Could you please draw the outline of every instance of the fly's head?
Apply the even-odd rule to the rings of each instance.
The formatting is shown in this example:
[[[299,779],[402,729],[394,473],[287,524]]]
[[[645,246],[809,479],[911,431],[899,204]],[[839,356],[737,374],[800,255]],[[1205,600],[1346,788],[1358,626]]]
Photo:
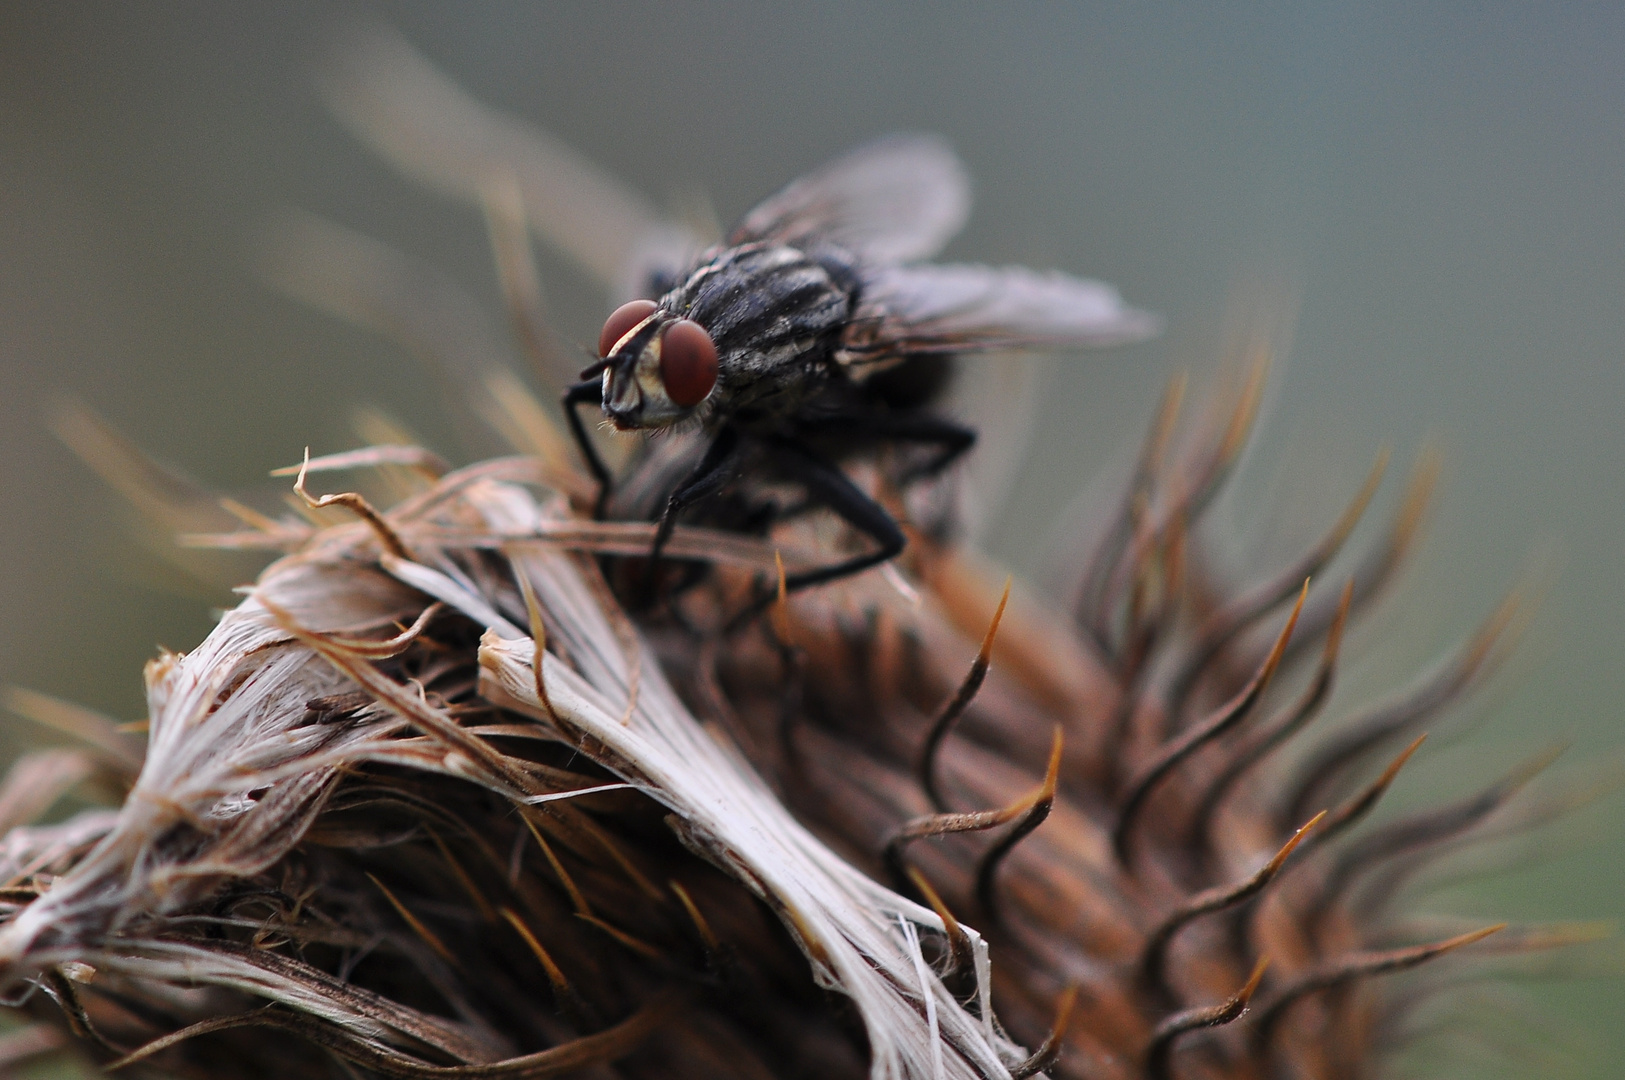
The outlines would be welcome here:
[[[649,300],[634,300],[615,310],[604,324],[599,343],[600,362],[583,373],[583,377],[602,371],[602,407],[607,417],[620,430],[667,428],[694,415],[716,387],[718,372],[718,351],[709,333],[694,320],[681,318]]]

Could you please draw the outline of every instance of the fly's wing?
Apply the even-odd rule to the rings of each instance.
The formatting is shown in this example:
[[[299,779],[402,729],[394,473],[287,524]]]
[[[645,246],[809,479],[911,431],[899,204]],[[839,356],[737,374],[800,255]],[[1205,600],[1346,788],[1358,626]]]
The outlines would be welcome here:
[[[964,224],[970,208],[970,183],[964,168],[946,141],[930,134],[896,134],[868,143],[787,186],[746,215],[729,238],[730,245],[762,240],[802,247],[825,241],[840,246],[872,265],[895,264],[924,259],[936,253]]]
[[[959,353],[994,350],[1113,346],[1145,339],[1159,330],[1157,317],[1127,305],[1113,286],[1056,272],[1041,272],[1023,268],[948,264],[873,268],[867,272],[860,305],[843,342],[843,359],[857,375],[910,355]]]

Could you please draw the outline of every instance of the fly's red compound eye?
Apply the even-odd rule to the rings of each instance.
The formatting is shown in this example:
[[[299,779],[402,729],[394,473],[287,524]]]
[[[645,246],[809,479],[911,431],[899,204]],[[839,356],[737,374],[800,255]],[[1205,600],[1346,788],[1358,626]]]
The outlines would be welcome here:
[[[668,397],[677,406],[687,408],[697,405],[708,396],[716,383],[718,375],[718,354],[715,345],[707,331],[696,322],[685,319],[673,323],[663,334],[660,356],[660,376]]]
[[[645,299],[631,301],[617,308],[607,319],[601,331],[598,350],[598,354],[601,358],[607,356],[616,343],[635,327],[653,314],[657,307],[655,302]]]

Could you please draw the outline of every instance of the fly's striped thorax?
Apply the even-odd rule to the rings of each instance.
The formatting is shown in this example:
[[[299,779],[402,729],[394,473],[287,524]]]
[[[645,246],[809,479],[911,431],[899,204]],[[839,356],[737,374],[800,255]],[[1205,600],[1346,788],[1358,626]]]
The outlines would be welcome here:
[[[853,309],[855,275],[846,270],[838,254],[815,256],[789,245],[745,244],[713,252],[659,303],[678,317],[693,319],[708,331],[719,352],[719,388],[727,392],[730,407],[764,406],[775,397],[802,398],[831,374],[831,358]]]

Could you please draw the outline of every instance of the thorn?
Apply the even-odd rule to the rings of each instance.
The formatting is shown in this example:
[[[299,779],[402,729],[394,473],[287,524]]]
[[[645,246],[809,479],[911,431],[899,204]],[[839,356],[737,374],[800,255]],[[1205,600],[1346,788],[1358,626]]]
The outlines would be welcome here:
[[[993,644],[1012,589],[1013,576],[1008,575],[1002,590],[1000,599],[981,644],[976,661],[985,667],[990,661]]]
[[[1076,617],[1090,632],[1104,655],[1111,657],[1113,653],[1108,640],[1108,602],[1111,583],[1116,579],[1123,554],[1132,538],[1136,507],[1148,496],[1162,465],[1162,460],[1178,417],[1188,379],[1184,372],[1172,377],[1163,392],[1155,419],[1148,431],[1127,493],[1113,523],[1091,558],[1080,589]]]
[[[663,959],[664,954],[661,949],[616,927],[594,915],[578,912],[575,917],[602,930],[624,946],[650,959]]]
[[[1439,473],[1439,455],[1431,450],[1423,450],[1414,466],[1399,508],[1384,540],[1360,564],[1353,575],[1358,583],[1354,606],[1360,606],[1379,593],[1412,550],[1429,506]],[[1313,622],[1318,623],[1322,616],[1317,612]]]
[[[634,885],[650,900],[663,904],[667,902],[665,895],[636,865],[633,861],[615,842],[607,831],[586,815],[581,815],[578,822],[580,829],[595,841]]]
[[[1362,487],[1329,533],[1318,546],[1329,557],[1339,550],[1364,514],[1381,483],[1391,456],[1392,448],[1385,442],[1379,448],[1378,455]]]
[[[1150,764],[1130,783],[1128,796],[1124,799],[1113,836],[1113,846],[1120,862],[1126,868],[1130,865],[1132,831],[1139,812],[1155,787],[1178,765],[1198,749],[1245,719],[1267,688],[1280,662],[1307,597],[1310,582],[1305,579],[1298,600],[1269,654],[1253,678],[1238,694],[1199,723],[1164,745]]]
[[[497,913],[485,896],[436,831],[426,823],[423,827],[457,880],[479,910],[482,920],[489,923],[494,921]]]
[[[1499,659],[1492,646],[1503,640],[1521,608],[1521,593],[1515,589],[1445,664],[1400,699],[1381,704],[1362,717],[1339,725],[1343,732],[1316,751],[1303,767],[1286,805],[1289,818],[1300,818],[1341,773],[1358,763],[1384,743],[1407,732],[1444,707],[1491,671]]]
[[[884,849],[883,860],[892,878],[900,887],[910,880],[903,858],[903,848],[917,839],[968,832],[985,831],[1029,815],[1042,806],[1047,815],[1046,800],[1052,800],[1059,763],[1060,727],[1056,728],[1056,747],[1052,753],[1045,781],[1034,792],[998,809],[972,812],[954,812],[922,816],[907,822],[891,836]]]
[[[1058,1062],[1064,1047],[1065,1038],[1079,993],[1079,986],[1073,983],[1065,989],[1057,1000],[1055,1018],[1049,1034],[1039,1048],[1025,1061],[1011,1068],[1010,1073],[1012,1080],[1022,1080],[1048,1071]]]
[[[1416,967],[1449,952],[1483,939],[1505,928],[1507,924],[1501,923],[1432,944],[1382,951],[1364,951],[1351,953],[1311,971],[1281,991],[1261,1012],[1253,1028],[1253,1044],[1260,1052],[1268,1045],[1276,1027],[1291,1006],[1308,995],[1371,976],[1397,972]]]
[[[1177,508],[1161,526],[1136,542],[1130,596],[1121,646],[1116,652],[1118,679],[1125,686],[1136,687],[1147,660],[1151,656],[1159,638],[1179,612],[1185,566],[1187,531],[1185,514]],[[1138,704],[1135,695],[1125,695],[1126,706],[1121,720],[1125,723]],[[1148,603],[1147,596],[1156,593],[1156,604]]]
[[[328,634],[321,635],[324,641],[355,656],[373,660],[391,658],[401,653],[419,637],[433,617],[446,608],[444,603],[436,601],[423,610],[412,625],[394,637],[380,641],[376,640],[351,638]]]
[[[668,885],[679,900],[695,927],[708,954],[715,955],[721,951],[721,943],[685,887],[675,880],[669,880]]]
[[[547,634],[540,607],[528,575],[518,562],[511,560],[511,566],[524,602],[533,643],[532,667],[535,691],[550,721],[562,731],[564,727],[552,705],[545,684],[544,659],[546,654]]]
[[[1406,853],[1415,852],[1469,831],[1506,803],[1536,775],[1550,765],[1562,752],[1563,747],[1555,747],[1534,757],[1479,793],[1445,806],[1433,808],[1401,818],[1359,838],[1346,849],[1326,876],[1314,909],[1323,912],[1362,873],[1378,863]],[[1351,802],[1363,814],[1383,791],[1374,783],[1367,791],[1375,791],[1363,807],[1364,794]],[[1396,773],[1407,757],[1405,753],[1383,774]]]
[[[1172,376],[1166,385],[1136,469],[1136,475],[1144,483],[1137,483],[1141,487],[1149,487],[1156,473],[1160,471],[1182,404],[1189,380],[1188,373],[1180,372]]]
[[[285,531],[286,525],[230,497],[220,497],[217,501],[220,507],[248,527],[260,532],[272,534],[279,534]]]
[[[1315,717],[1330,696],[1334,684],[1341,641],[1352,602],[1354,583],[1352,578],[1345,582],[1337,612],[1326,638],[1319,667],[1297,701],[1268,722],[1257,736],[1234,752],[1233,758],[1215,778],[1199,802],[1193,818],[1193,828],[1199,832],[1208,829],[1218,816],[1218,807],[1237,781],[1253,766],[1300,731]]]
[[[1198,917],[1230,908],[1262,892],[1279,873],[1293,852],[1327,815],[1324,810],[1299,828],[1266,864],[1241,882],[1213,887],[1191,896],[1150,934],[1142,951],[1140,966],[1142,983],[1162,1000],[1172,1000],[1175,996],[1167,981],[1166,962],[1168,948],[1177,932]]]
[[[311,496],[305,486],[310,463],[310,450],[307,445],[293,490],[309,509],[316,510],[338,505],[348,509],[368,525],[388,553],[405,561],[414,561],[411,553],[399,536],[363,496],[353,492],[348,492],[326,495],[319,498]]]
[[[106,1066],[109,1071],[126,1067],[197,1036],[242,1027],[269,1028],[321,1044],[333,1053],[350,1075],[384,1069],[391,1076],[422,1076],[426,1068],[434,1071],[419,1058],[321,1023],[305,1014],[260,1007],[245,1013],[210,1018],[153,1040]],[[671,1019],[684,1002],[682,994],[668,990],[659,992],[632,1016],[594,1034],[577,1037],[504,1063],[471,1066],[489,1076],[492,1068],[515,1076],[517,1059],[519,1074],[533,1077],[575,1072],[609,1062],[630,1052]],[[101,1040],[103,1047],[118,1055],[122,1051]]]
[[[592,910],[586,899],[532,819],[531,814],[522,814],[523,820],[543,852],[555,874],[565,889],[571,901],[572,907],[577,915],[591,916]]]
[[[1155,1029],[1146,1053],[1145,1075],[1150,1080],[1171,1080],[1170,1059],[1175,1040],[1189,1031],[1228,1024],[1238,1019],[1244,1014],[1270,963],[1266,955],[1258,960],[1247,982],[1230,998],[1218,1005],[1181,1011],[1165,1018]]]
[[[1346,581],[1339,600],[1339,604],[1324,647],[1321,668],[1328,671],[1334,668],[1340,651],[1340,646],[1352,605],[1355,580],[1351,577]]]
[[[1420,528],[1441,471],[1441,456],[1436,449],[1426,448],[1418,457],[1390,535],[1388,558],[1393,561],[1400,559],[1409,548]]]
[[[920,783],[934,807],[940,812],[947,812],[947,805],[936,783],[935,764],[939,749],[954,724],[976,696],[989,669],[993,643],[1011,592],[1013,577],[1007,577],[1001,597],[985,634],[979,651],[959,689],[940,712],[928,734],[921,755],[919,770]]]
[[[1048,816],[1053,806],[1063,751],[1063,729],[1058,723],[1054,730],[1052,749],[1043,784],[1030,800],[1030,807],[1007,835],[993,846],[982,858],[977,869],[975,894],[980,911],[991,922],[997,922],[998,916],[994,886],[999,865],[1014,847],[1034,831]]]
[[[918,867],[908,866],[906,872],[907,877],[942,921],[949,946],[949,963],[939,976],[945,981],[957,972],[974,972],[974,947],[969,936]]]
[[[1263,389],[1274,357],[1268,347],[1261,349],[1251,368],[1221,446],[1221,461],[1227,465],[1235,460],[1244,446],[1263,397]]]
[[[1315,839],[1314,846],[1319,847],[1336,835],[1355,823],[1373,808],[1392,784],[1405,764],[1427,739],[1427,734],[1423,733],[1389,763],[1382,773],[1361,792],[1338,808],[1330,815],[1325,827]]]
[[[1260,348],[1219,443],[1213,447],[1205,464],[1195,470],[1197,478],[1175,502],[1190,519],[1196,518],[1220,490],[1245,446],[1255,420],[1272,358],[1269,347]]]
[[[913,841],[926,838],[992,829],[1016,819],[1030,810],[1041,792],[1018,799],[1005,807],[992,810],[935,814],[918,817],[907,822],[890,837],[884,849],[883,859],[894,882],[900,885],[908,880],[907,869],[902,857],[903,849]]]
[[[363,448],[309,459],[307,446],[304,465],[271,469],[269,475],[275,477],[298,476],[303,469],[306,473],[371,469],[408,468],[431,481],[438,480],[450,471],[450,465],[436,454],[409,443],[372,444]],[[230,508],[225,505],[233,500],[221,498],[219,503],[235,516],[246,513],[261,521],[270,520],[234,502]],[[248,518],[242,518],[248,524],[256,523]],[[277,527],[277,522],[271,521],[272,528]]]
[[[774,557],[777,578],[776,597],[770,615],[770,621],[776,638],[783,647],[792,648],[791,623],[788,600],[787,578],[781,552],[775,548]]]
[[[501,909],[501,915],[521,937],[542,966],[552,988],[556,1004],[562,1013],[579,1027],[589,1028],[598,1026],[591,1014],[592,1010],[573,987],[552,957],[523,920],[514,910],[506,906]]]
[[[374,875],[369,872],[366,875],[383,894],[391,905],[409,926],[441,959],[454,966],[458,966],[458,962],[454,955],[441,939],[436,935],[415,915]]]
[[[1361,487],[1328,532],[1302,556],[1282,572],[1250,589],[1209,617],[1197,634],[1198,644],[1170,682],[1167,697],[1170,722],[1178,721],[1188,697],[1210,665],[1238,635],[1253,625],[1290,596],[1291,590],[1306,578],[1317,574],[1336,556],[1364,514],[1382,479],[1389,457],[1389,449],[1385,444]]]
[[[1492,950],[1498,953],[1525,953],[1566,948],[1611,939],[1617,934],[1613,923],[1606,920],[1527,925],[1515,927],[1498,939]]]
[[[124,1048],[110,1041],[100,1032],[82,1003],[72,980],[66,977],[60,966],[52,966],[42,973],[42,987],[62,1011],[70,1032],[76,1037],[90,1042],[115,1055],[125,1054]]]

